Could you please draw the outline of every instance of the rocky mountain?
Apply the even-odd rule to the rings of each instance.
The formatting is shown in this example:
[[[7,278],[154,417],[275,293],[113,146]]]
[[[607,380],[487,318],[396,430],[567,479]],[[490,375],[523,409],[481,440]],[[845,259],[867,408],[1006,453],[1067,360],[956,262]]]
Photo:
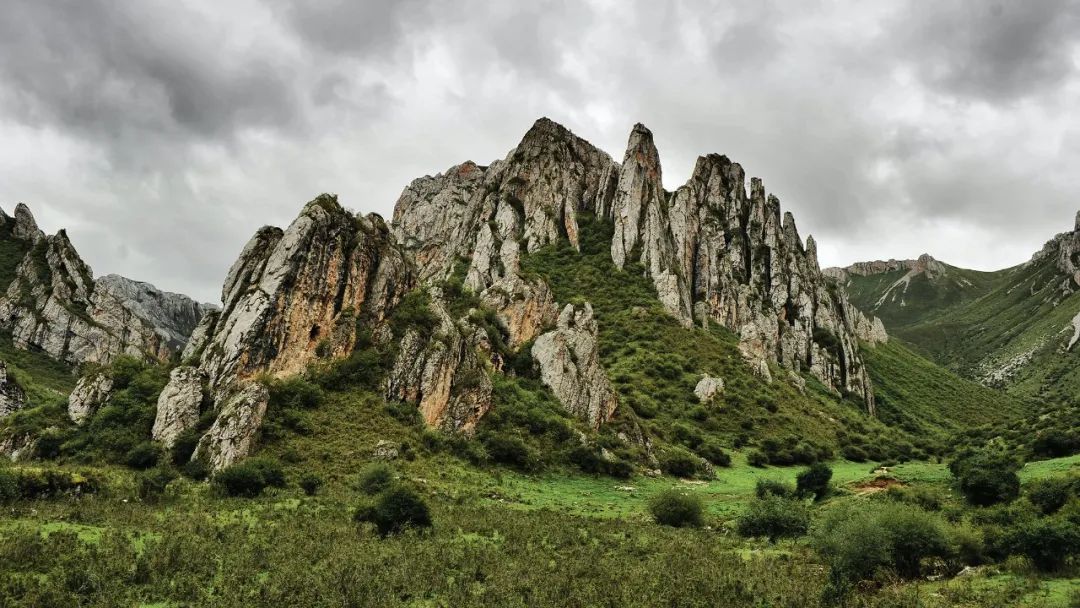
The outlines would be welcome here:
[[[881,319],[890,331],[896,331],[912,323],[920,322],[933,315],[939,314],[952,307],[972,301],[987,293],[999,283],[1000,273],[963,269],[940,262],[928,254],[923,254],[918,259],[859,262],[843,268],[826,268],[822,272],[845,287],[851,302],[858,308]]]
[[[0,269],[3,293],[0,297],[0,325],[10,336],[16,348],[41,350],[54,358],[71,364],[106,363],[122,353],[151,360],[166,360],[182,350],[188,337],[208,309],[184,296],[160,291],[150,285],[110,274],[94,280],[91,268],[81,259],[64,230],[48,237],[39,229],[28,207],[19,203],[12,216],[0,212]]]
[[[634,126],[622,164],[556,123],[541,118],[505,158],[484,167],[469,161],[438,175],[416,179],[399,196],[391,226],[376,215],[357,216],[343,209],[332,195],[323,195],[308,204],[288,229],[262,228],[249,242],[225,279],[221,311],[205,315],[184,352],[186,366],[174,374],[159,403],[155,437],[166,441],[194,425],[194,387],[204,385],[220,415],[202,439],[195,455],[221,467],[241,457],[266,412],[266,389],[260,389],[259,375],[290,376],[323,359],[341,358],[353,351],[361,337],[393,353],[383,388],[387,400],[414,403],[428,425],[470,433],[493,405],[491,373],[499,373],[508,354],[527,347],[541,379],[567,411],[596,428],[615,417],[619,402],[599,359],[598,331],[589,302],[557,302],[545,281],[522,271],[522,257],[563,241],[579,247],[579,217],[584,214],[614,226],[610,255],[619,271],[648,276],[666,310],[686,327],[717,324],[738,333],[744,357],[768,381],[773,367],[811,374],[833,392],[855,395],[873,413],[874,393],[860,356],[859,340],[882,341],[887,338],[880,323],[862,316],[819,271],[813,239],[802,242],[792,218],[755,178],[747,191],[742,167],[719,155],[702,156],[689,182],[674,192],[663,190],[658,152],[646,127]],[[480,318],[479,309],[492,311],[496,328]],[[473,300],[469,306],[459,306],[463,293]],[[412,321],[394,325],[394,314]]]

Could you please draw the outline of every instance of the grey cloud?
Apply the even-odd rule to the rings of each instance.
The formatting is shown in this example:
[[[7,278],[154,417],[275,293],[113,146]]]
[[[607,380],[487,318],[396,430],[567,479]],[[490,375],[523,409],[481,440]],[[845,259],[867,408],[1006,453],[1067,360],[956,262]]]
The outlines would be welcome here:
[[[1049,0],[1034,2],[979,2],[972,0],[952,0],[944,2],[912,2],[897,17],[895,37],[897,55],[913,63],[922,81],[941,90],[960,97],[1000,103],[1036,96],[1048,88],[1056,88],[1077,69],[1072,56],[1080,39],[1080,3],[1075,0]]]

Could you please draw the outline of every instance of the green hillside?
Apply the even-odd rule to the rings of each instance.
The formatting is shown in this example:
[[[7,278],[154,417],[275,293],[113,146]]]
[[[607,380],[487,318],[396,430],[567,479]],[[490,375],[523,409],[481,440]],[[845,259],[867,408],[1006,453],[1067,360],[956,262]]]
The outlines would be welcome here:
[[[986,272],[964,269],[934,261],[942,268],[936,272],[921,272],[913,273],[903,269],[868,275],[850,274],[846,286],[850,300],[857,308],[882,319],[889,332],[902,332],[903,328],[920,322],[977,299],[989,292],[1000,283],[1004,275],[1000,272]]]

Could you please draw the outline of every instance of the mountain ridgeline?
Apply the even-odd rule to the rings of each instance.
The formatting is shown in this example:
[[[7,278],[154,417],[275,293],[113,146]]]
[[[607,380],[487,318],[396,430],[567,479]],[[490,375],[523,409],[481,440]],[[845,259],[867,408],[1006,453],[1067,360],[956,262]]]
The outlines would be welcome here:
[[[469,161],[407,185],[388,225],[379,215],[354,215],[325,193],[307,204],[288,228],[263,227],[250,240],[226,276],[220,309],[204,307],[109,277],[93,282],[63,232],[45,239],[29,226],[25,206],[4,224],[5,241],[26,249],[1,307],[17,348],[35,348],[70,363],[107,362],[124,353],[152,361],[179,360],[160,373],[152,409],[135,417],[151,439],[215,470],[230,466],[257,449],[282,380],[303,375],[330,387],[369,391],[388,403],[412,407],[427,426],[469,436],[504,423],[524,401],[556,408],[582,436],[610,437],[601,444],[654,465],[667,445],[703,454],[773,439],[770,450],[782,463],[792,453],[776,446],[790,440],[795,451],[923,455],[941,450],[939,430],[963,426],[958,417],[991,410],[994,396],[968,391],[968,384],[898,345],[887,356],[868,359],[866,351],[889,340],[882,323],[851,304],[841,283],[819,269],[814,238],[802,240],[791,215],[735,162],[715,154],[700,157],[688,182],[671,193],[663,188],[660,159],[649,130],[634,126],[621,163],[551,120],[539,119],[507,156],[484,167]],[[930,430],[925,416],[901,415],[908,392],[889,384],[888,370],[874,369],[874,359],[887,366],[903,360],[909,383],[932,377],[954,394],[974,394],[963,410],[935,412]],[[68,399],[67,418],[86,429],[125,385],[108,366],[88,368]],[[878,392],[889,397],[888,422],[900,425],[891,436],[876,414]],[[34,441],[31,425],[16,421],[20,439],[9,444],[25,451]],[[50,337],[59,325],[68,328],[62,345]],[[118,307],[101,299],[120,292],[126,294]]]

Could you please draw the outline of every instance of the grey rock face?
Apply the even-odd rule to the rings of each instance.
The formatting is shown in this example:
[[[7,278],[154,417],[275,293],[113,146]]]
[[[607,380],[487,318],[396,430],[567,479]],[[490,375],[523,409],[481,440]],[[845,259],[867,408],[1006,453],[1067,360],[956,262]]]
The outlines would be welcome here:
[[[699,398],[700,402],[705,403],[712,401],[715,396],[723,393],[725,384],[722,378],[705,375],[697,384],[694,391],[695,395]]]
[[[172,370],[169,381],[160,394],[157,403],[156,417],[152,429],[152,438],[160,442],[167,448],[171,448],[179,435],[195,426],[199,420],[203,395],[204,374],[196,368],[183,365]]]
[[[308,204],[287,230],[265,227],[253,237],[227,275],[222,295],[223,307],[220,314],[198,329],[192,352],[202,350],[200,365],[215,392],[264,372],[282,376],[298,373],[316,358],[348,355],[356,341],[356,318],[361,315],[371,323],[381,321],[413,284],[409,267],[391,237],[388,229],[379,216],[356,217],[341,208],[334,197],[325,194]]]
[[[520,255],[562,238],[578,245],[576,213],[589,213],[613,224],[612,260],[619,269],[640,262],[667,310],[686,325],[718,323],[740,334],[743,353],[762,377],[770,377],[769,361],[795,371],[809,371],[830,388],[858,393],[871,409],[873,394],[858,351],[857,318],[845,316],[846,296],[827,282],[818,265],[815,242],[809,237],[804,245],[791,214],[781,214],[779,200],[767,195],[760,180],[752,180],[749,192],[745,188],[746,177],[741,167],[719,154],[700,157],[690,181],[672,193],[663,190],[660,161],[650,131],[638,124],[631,133],[622,165],[560,126],[542,118],[507,157],[485,168],[469,162],[439,176],[417,180],[402,195],[395,210],[395,232],[415,255],[423,279],[447,277],[457,259],[470,259],[466,283],[477,292],[496,289],[498,284],[520,276]],[[520,302],[532,301],[533,319],[550,319],[551,309],[538,288],[533,296],[502,298],[520,303],[515,310],[530,308]],[[499,318],[508,326],[515,326],[514,313],[502,310]]]
[[[256,438],[266,412],[269,396],[267,387],[259,383],[251,383],[241,387],[233,394],[224,399],[220,414],[206,434],[201,437],[192,458],[202,460],[214,471],[218,471],[233,464],[250,455],[254,447]]]
[[[205,311],[204,307],[183,296],[162,292],[150,285],[111,275],[94,280],[90,267],[83,262],[63,230],[48,238],[41,233],[26,205],[19,205],[13,218],[0,214],[0,226],[11,228],[5,237],[23,241],[30,250],[17,268],[15,279],[0,298],[0,326],[10,330],[16,347],[41,349],[53,358],[75,364],[90,362],[106,363],[122,353],[149,360],[165,360],[183,348],[187,338]]]
[[[26,403],[26,396],[25,392],[9,374],[6,363],[0,361],[0,419],[1,419],[23,408]]]
[[[82,377],[76,385],[68,399],[68,416],[76,424],[82,424],[107,401],[111,395],[114,380],[106,373],[100,372]]]
[[[586,303],[580,309],[569,303],[561,312],[556,329],[537,338],[532,348],[532,354],[539,366],[543,383],[549,387],[570,413],[588,422],[595,428],[610,420],[617,407],[617,396],[600,364],[597,340],[598,330],[591,305]]]
[[[487,338],[483,331],[470,326],[467,322],[456,322],[447,310],[440,289],[433,287],[428,290],[431,296],[430,307],[439,320],[439,326],[428,336],[413,328],[408,329],[401,339],[399,354],[389,374],[386,385],[386,399],[416,403],[425,422],[431,426],[468,433],[473,432],[477,423],[492,407],[492,384],[483,363],[477,355],[478,350],[484,350]]]

